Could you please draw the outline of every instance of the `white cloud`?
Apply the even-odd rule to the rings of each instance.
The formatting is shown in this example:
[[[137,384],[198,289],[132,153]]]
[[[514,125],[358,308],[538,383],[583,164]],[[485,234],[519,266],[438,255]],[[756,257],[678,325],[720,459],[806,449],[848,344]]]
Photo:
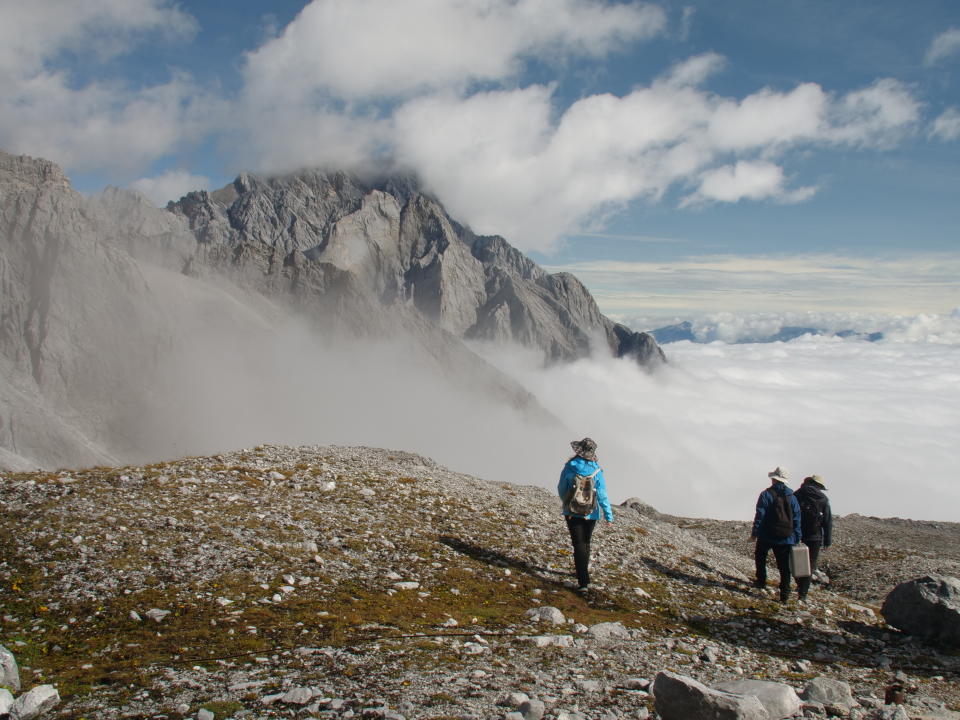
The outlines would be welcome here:
[[[184,170],[168,170],[160,175],[152,177],[141,178],[131,183],[131,187],[141,192],[157,207],[164,207],[168,202],[177,200],[189,192],[204,189],[209,189],[210,179],[204,176],[196,175]]]
[[[824,476],[835,512],[957,521],[960,487],[942,480],[954,474],[956,463],[955,429],[960,425],[960,387],[955,366],[958,345],[850,342],[823,338],[762,345],[672,344],[667,347],[669,365],[654,374],[641,373],[629,362],[598,358],[546,369],[525,356],[489,358],[525,383],[551,412],[569,418],[569,407],[577,407],[572,436],[593,436],[615,503],[635,495],[663,512],[692,516],[751,520],[757,495],[768,484],[767,471],[785,465],[797,480],[814,473]]]
[[[281,36],[248,57],[244,110],[250,141],[241,143],[261,169],[279,171],[311,164],[356,167],[389,159],[418,174],[454,215],[480,233],[503,235],[522,250],[548,250],[564,234],[602,228],[604,218],[619,206],[638,199],[659,200],[675,185],[699,187],[686,203],[735,202],[745,199],[796,203],[810,198],[816,188],[792,185],[777,156],[790,149],[831,146],[886,147],[918,122],[919,106],[905,86],[888,79],[843,95],[831,95],[814,83],[805,83],[786,93],[763,89],[739,99],[717,96],[699,86],[724,66],[726,59],[711,53],[690,58],[625,95],[596,94],[561,107],[551,85],[468,89],[470,79],[504,80],[513,74],[520,59],[553,43],[552,52],[584,53],[570,19],[605,6],[584,2],[568,4],[569,18],[532,30],[542,20],[540,4],[493,5],[489,14],[478,20],[456,2],[424,25],[434,35],[433,21],[474,20],[482,29],[506,16],[531,23],[522,41],[510,32],[488,51],[500,61],[489,67],[480,63],[472,74],[457,64],[405,62],[391,55],[391,68],[380,68],[376,58],[355,71],[373,74],[352,79],[347,69],[330,78],[330,65],[313,57],[324,44],[305,40],[344,8],[316,1]],[[608,44],[617,38],[610,24],[584,22],[585,37],[603,27]],[[333,96],[346,94],[348,84],[365,102],[335,100]],[[385,105],[379,93],[408,96]],[[633,34],[658,24],[636,22]],[[412,18],[433,4],[414,4]],[[404,69],[404,80],[394,78],[395,67]]]
[[[70,0],[45,0],[41,2],[22,2],[18,0],[0,0],[0,12],[5,20],[0,26],[0,84],[45,74],[45,63],[64,50],[96,55],[103,58],[119,54],[130,47],[142,33],[160,33],[172,38],[189,39],[197,30],[196,24],[191,16],[164,0],[85,0],[81,3]]]
[[[827,131],[824,139],[846,144],[882,148],[891,146],[919,121],[921,106],[905,85],[895,80],[887,78],[877,81],[869,87],[843,95],[831,108],[831,126]]]
[[[157,158],[169,153],[181,143],[197,138],[213,123],[220,109],[219,103],[206,97],[188,76],[177,75],[165,84],[134,90],[96,83],[77,89],[71,88],[67,75],[46,73],[28,79],[0,101],[0,144],[9,151],[35,155],[52,159],[72,170],[90,170],[107,169],[122,173],[138,171]]]
[[[247,84],[253,93],[296,98],[321,90],[339,98],[398,96],[425,89],[460,87],[473,81],[499,81],[519,73],[524,57],[557,54],[602,57],[625,42],[658,34],[665,25],[664,12],[655,6],[636,3],[612,4],[591,0],[490,0],[480,3],[463,0],[350,0],[313,0],[279,36],[248,55]]]
[[[768,89],[763,89],[739,102],[725,99],[719,102],[710,118],[708,132],[710,141],[720,149],[739,150],[770,146],[817,138],[825,129],[825,115],[829,100],[827,94],[815,83],[804,83],[788,93],[774,92]]]
[[[933,65],[954,55],[960,53],[960,29],[956,28],[950,28],[934,38],[925,56],[925,65]]]
[[[548,267],[552,271],[571,271],[588,287],[605,314],[620,317],[643,315],[664,318],[689,318],[712,314],[719,305],[738,314],[762,312],[788,313],[798,307],[821,312],[859,312],[872,311],[911,315],[941,313],[955,306],[960,292],[960,257],[955,252],[892,258],[832,255],[688,257],[668,263],[590,262]]]
[[[697,193],[685,199],[682,205],[688,205],[706,201],[737,202],[744,199],[755,200],[774,198],[784,202],[801,202],[815,194],[815,188],[800,188],[790,191],[785,190],[785,180],[782,168],[769,162],[759,162],[739,161],[733,166],[728,166],[712,169],[702,174],[700,186]]]
[[[524,84],[523,72],[533,60],[558,67],[572,59],[599,58],[664,31],[667,17],[657,6],[596,0],[411,0],[402,4],[387,0],[314,0],[280,33],[247,55],[239,97],[229,102],[197,85],[189,74],[175,72],[168,82],[144,87],[102,80],[82,84],[58,66],[64,52],[94,47],[104,58],[125,51],[148,33],[187,39],[197,28],[192,18],[165,0],[96,0],[89,3],[10,3],[12,22],[0,30],[0,94],[0,145],[6,150],[50,157],[73,171],[107,170],[131,179],[155,161],[217,132],[231,149],[231,165],[274,173],[312,167],[400,169],[418,174],[454,215],[478,232],[502,234],[522,250],[549,250],[563,234],[602,229],[607,217],[635,200],[660,201],[673,190],[689,195],[685,203],[755,201],[800,202],[814,193],[814,187],[793,183],[786,153],[828,147],[887,148],[918,124],[920,106],[907,87],[888,78],[846,94],[834,94],[811,82],[786,91],[763,88],[742,97],[719,96],[702,86],[727,63],[713,52],[691,57],[624,95],[595,94],[568,103],[551,84]],[[935,127],[942,138],[952,131],[948,114]]]
[[[192,17],[163,0],[94,0],[78,3],[61,0],[39,3],[24,3],[8,0],[2,4],[4,22],[0,28],[0,144],[5,150],[50,158],[72,170],[98,170],[135,171],[175,148],[180,143],[198,137],[212,122],[221,105],[198,88],[188,74],[175,72],[168,82],[139,88],[104,80],[82,83],[56,63],[63,52],[75,53],[91,65],[128,50],[147,33],[170,39],[188,40],[197,29]]]
[[[462,96],[432,94],[407,101],[395,112],[393,140],[398,158],[416,170],[453,213],[481,233],[502,233],[521,249],[547,249],[559,235],[583,229],[605,208],[640,198],[659,199],[675,184],[698,181],[703,185],[693,201],[736,201],[744,198],[799,202],[812,196],[814,187],[790,187],[781,168],[755,155],[771,155],[792,146],[886,143],[891,134],[916,122],[916,110],[903,87],[883,83],[837,98],[828,97],[818,87],[805,84],[792,93],[778,94],[763,90],[739,102],[717,97],[692,85],[717,68],[717,56],[698,57],[667,73],[662,80],[620,97],[607,94],[585,97],[573,103],[554,121],[557,109],[551,89],[540,86]],[[750,134],[740,135],[730,128],[747,116],[756,116]],[[716,162],[733,153],[745,155],[728,168]]]
[[[957,140],[960,136],[960,108],[956,107],[951,107],[946,110],[935,119],[930,132],[931,136],[947,141]]]

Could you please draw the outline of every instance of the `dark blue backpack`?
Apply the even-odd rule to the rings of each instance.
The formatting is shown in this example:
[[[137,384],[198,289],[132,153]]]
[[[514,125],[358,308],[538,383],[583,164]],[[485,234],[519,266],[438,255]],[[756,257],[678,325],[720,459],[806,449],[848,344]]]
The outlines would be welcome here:
[[[767,513],[767,528],[770,535],[777,539],[781,539],[791,536],[794,531],[794,517],[792,505],[788,495],[775,492],[773,491],[774,501]]]

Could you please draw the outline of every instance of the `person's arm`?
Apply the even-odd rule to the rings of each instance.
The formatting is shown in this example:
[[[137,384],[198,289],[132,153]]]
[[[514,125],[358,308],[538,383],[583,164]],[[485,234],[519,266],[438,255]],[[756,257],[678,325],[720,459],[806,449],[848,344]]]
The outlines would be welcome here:
[[[793,534],[793,544],[799,544],[802,540],[801,511],[799,503],[795,495],[791,493],[790,499],[793,516],[794,533]]]
[[[766,501],[767,492],[765,491],[760,493],[757,501],[754,521],[753,522],[750,538],[752,540],[758,538],[761,525],[765,516],[767,504]]]
[[[568,461],[564,466],[564,467],[561,473],[557,488],[558,494],[566,507],[567,495],[571,488],[572,472]]]
[[[826,548],[832,544],[832,513],[829,501],[828,499],[825,504],[823,523],[823,547]]]
[[[602,469],[598,471],[596,478],[596,486],[598,502],[605,519],[609,523],[614,522],[614,515],[607,494],[605,484],[605,480]]]

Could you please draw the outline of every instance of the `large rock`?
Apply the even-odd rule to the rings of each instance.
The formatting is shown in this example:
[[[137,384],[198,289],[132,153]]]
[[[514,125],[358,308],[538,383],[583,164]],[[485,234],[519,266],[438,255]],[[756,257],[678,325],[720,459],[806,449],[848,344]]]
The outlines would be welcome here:
[[[768,720],[768,714],[760,700],[751,695],[740,695],[711,689],[691,678],[668,672],[659,672],[655,678],[652,689],[655,697],[656,711],[662,720]]]
[[[51,685],[41,685],[33,688],[28,692],[17,698],[10,710],[10,720],[33,720],[50,711],[59,704],[60,698],[57,690]]]
[[[754,696],[761,702],[769,716],[770,720],[780,720],[791,717],[798,712],[801,706],[801,701],[794,689],[788,685],[781,683],[749,679],[729,681],[717,684],[715,689],[736,694]]]
[[[899,584],[888,594],[881,608],[881,612],[887,623],[912,635],[954,646],[960,646],[960,579],[942,575],[929,575]]]
[[[0,644],[0,687],[6,687],[14,692],[18,692],[21,687],[18,665],[14,656],[9,650]]]
[[[800,694],[800,698],[807,702],[821,705],[829,711],[846,715],[855,704],[850,687],[846,682],[824,677],[817,677],[807,682]]]

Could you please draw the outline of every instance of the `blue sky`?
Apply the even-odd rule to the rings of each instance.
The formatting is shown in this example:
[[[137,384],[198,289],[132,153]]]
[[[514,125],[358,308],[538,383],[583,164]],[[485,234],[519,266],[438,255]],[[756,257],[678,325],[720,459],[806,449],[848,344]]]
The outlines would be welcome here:
[[[550,269],[570,269],[584,280],[608,314],[652,323],[716,312],[948,313],[960,305],[960,9],[955,0],[772,3],[755,0],[632,3],[595,0],[366,0],[263,3],[147,0],[0,1],[0,149],[56,160],[84,193],[110,184],[137,187],[159,204],[192,189],[222,187],[239,171],[282,172],[306,165],[362,170],[413,170],[455,216],[479,232],[501,234]]]

